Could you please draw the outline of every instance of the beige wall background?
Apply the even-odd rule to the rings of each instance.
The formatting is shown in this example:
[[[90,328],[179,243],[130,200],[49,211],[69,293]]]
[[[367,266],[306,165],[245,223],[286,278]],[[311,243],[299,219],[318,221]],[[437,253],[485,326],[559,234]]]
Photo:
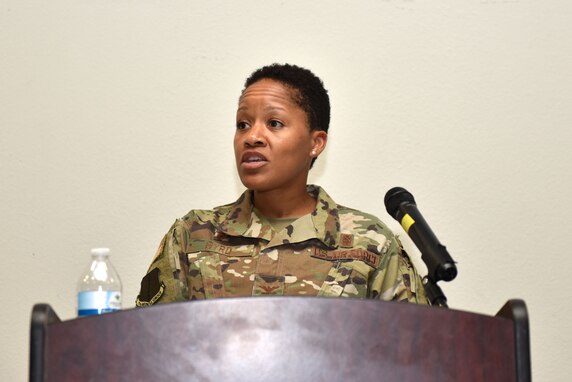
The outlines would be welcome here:
[[[75,283],[89,260],[89,248],[108,245],[124,286],[124,308],[133,308],[140,281],[162,237],[176,217],[184,215],[190,208],[209,208],[235,200],[243,188],[235,174],[232,149],[235,106],[245,77],[255,68],[273,62],[290,62],[313,69],[325,82],[333,107],[329,147],[312,172],[312,182],[324,186],[337,202],[376,214],[401,234],[401,228],[386,214],[382,199],[387,189],[400,184],[415,194],[419,208],[458,263],[459,278],[443,286],[452,308],[492,315],[510,298],[524,298],[531,317],[533,374],[536,381],[565,381],[572,374],[569,271],[572,265],[570,246],[572,113],[572,5],[567,1],[471,0],[277,1],[50,0],[0,0],[0,277],[2,292],[0,381],[27,380],[30,311],[34,303],[49,302],[63,320],[75,318]],[[418,264],[421,255],[408,240],[405,244]]]

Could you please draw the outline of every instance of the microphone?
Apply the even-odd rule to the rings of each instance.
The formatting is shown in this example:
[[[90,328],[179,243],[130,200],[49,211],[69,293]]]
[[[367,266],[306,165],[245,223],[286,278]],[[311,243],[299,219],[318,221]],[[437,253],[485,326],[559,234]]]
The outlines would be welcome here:
[[[428,278],[435,283],[441,280],[446,281],[451,281],[456,277],[457,273],[456,265],[446,249],[439,241],[417,208],[413,195],[403,188],[399,187],[394,187],[387,192],[384,199],[385,206],[388,213],[399,222],[421,252],[423,260],[427,266],[428,270]]]

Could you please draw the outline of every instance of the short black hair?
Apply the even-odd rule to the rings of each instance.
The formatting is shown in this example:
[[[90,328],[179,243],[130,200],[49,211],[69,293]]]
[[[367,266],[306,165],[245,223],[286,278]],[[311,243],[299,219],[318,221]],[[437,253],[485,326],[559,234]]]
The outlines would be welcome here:
[[[294,100],[306,113],[310,130],[321,130],[327,132],[329,127],[330,119],[330,106],[329,97],[322,81],[309,70],[295,65],[274,63],[263,67],[253,72],[247,79],[245,83],[244,90],[253,84],[263,79],[271,79],[277,81],[294,90],[296,98]]]

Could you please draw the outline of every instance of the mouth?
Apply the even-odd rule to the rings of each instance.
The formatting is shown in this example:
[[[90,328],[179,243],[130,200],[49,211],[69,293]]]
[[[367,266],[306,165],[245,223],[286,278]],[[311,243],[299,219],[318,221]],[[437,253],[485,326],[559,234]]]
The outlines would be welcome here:
[[[260,153],[252,151],[244,153],[241,158],[241,166],[246,169],[255,169],[264,166],[268,161],[266,157]]]

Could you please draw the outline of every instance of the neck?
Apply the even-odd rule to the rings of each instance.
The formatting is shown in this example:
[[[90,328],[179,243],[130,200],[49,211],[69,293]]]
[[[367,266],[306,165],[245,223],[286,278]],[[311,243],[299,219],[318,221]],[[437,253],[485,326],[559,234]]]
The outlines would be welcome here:
[[[281,190],[259,191],[254,191],[254,206],[265,216],[271,218],[279,218],[300,217],[305,215],[314,211],[317,201],[308,194],[305,187],[292,190]]]

